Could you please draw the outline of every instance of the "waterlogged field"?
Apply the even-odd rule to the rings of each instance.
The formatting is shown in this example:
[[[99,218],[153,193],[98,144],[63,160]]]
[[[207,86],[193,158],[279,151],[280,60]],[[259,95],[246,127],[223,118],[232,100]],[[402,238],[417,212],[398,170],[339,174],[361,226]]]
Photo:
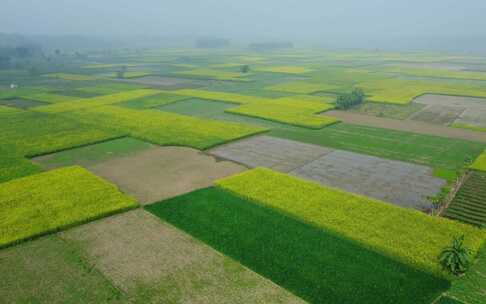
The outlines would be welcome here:
[[[118,191],[116,187],[97,177],[81,167],[69,167],[39,174],[0,184],[0,217],[2,221],[0,225],[0,247],[6,246],[27,239],[75,225],[137,206],[135,200]],[[90,190],[86,194],[86,189]]]

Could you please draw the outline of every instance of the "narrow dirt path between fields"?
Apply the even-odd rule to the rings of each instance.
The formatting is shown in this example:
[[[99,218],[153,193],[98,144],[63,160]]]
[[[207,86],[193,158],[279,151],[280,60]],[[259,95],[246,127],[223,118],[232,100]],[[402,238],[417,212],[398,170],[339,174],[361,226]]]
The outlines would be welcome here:
[[[404,131],[422,134],[439,136],[458,139],[469,140],[479,142],[486,143],[486,133],[438,125],[431,124],[418,121],[404,120],[398,120],[372,116],[342,111],[333,110],[325,112],[325,116],[332,116],[338,118],[344,122],[349,123],[374,127]]]

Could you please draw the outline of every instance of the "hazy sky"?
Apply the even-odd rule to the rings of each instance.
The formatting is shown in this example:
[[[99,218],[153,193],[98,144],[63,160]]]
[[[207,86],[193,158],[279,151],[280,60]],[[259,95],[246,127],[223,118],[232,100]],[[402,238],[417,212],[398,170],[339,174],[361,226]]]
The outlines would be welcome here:
[[[32,34],[71,34],[122,35],[162,35],[220,36],[230,38],[244,38],[269,37],[283,39],[315,39],[343,35],[351,37],[447,36],[484,36],[486,32],[486,0],[339,0],[334,1],[316,0],[162,0],[0,0],[0,32]]]

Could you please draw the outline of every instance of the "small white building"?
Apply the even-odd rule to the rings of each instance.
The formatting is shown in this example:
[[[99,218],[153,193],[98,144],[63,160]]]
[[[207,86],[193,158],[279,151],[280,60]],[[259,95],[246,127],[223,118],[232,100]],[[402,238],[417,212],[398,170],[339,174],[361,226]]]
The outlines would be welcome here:
[[[18,85],[17,84],[13,84],[13,82],[10,86],[10,89],[17,89],[18,87]]]

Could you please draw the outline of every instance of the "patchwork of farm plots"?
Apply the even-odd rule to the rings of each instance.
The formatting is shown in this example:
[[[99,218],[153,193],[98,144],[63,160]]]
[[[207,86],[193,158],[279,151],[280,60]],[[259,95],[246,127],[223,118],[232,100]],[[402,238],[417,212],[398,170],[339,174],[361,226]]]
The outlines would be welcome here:
[[[486,131],[486,99],[466,97],[432,95],[424,95],[414,101],[414,102],[426,105],[428,106],[422,112],[431,112],[430,114],[426,114],[425,118],[433,121],[438,120],[443,123],[461,128],[481,130]],[[413,116],[412,119],[417,115],[422,114],[419,112]],[[445,115],[445,121],[442,120]]]
[[[399,208],[377,201],[328,188],[264,169],[257,169],[218,182],[217,188],[209,188],[147,207],[147,209],[175,226],[184,230],[288,289],[308,302],[317,302],[323,298],[344,303],[429,303],[447,288],[447,282],[435,264],[434,251],[440,252],[442,243],[447,244],[449,235],[465,229],[477,237],[470,247],[476,247],[481,244],[482,234],[479,229],[442,219],[430,217],[420,212]],[[293,259],[295,267],[287,266]],[[401,275],[410,279],[401,281]],[[366,281],[361,279],[366,272]],[[223,237],[229,233],[232,237]]]
[[[484,71],[473,70],[485,58],[434,54],[309,50],[282,50],[277,53],[242,50],[166,49],[133,51],[126,49],[110,53],[90,52],[63,68],[57,67],[36,75],[21,70],[0,71],[0,272],[4,274],[0,288],[0,298],[8,303],[333,303],[474,304],[484,302],[486,235],[485,156],[486,140],[486,79]],[[472,268],[462,277],[453,276],[440,266],[437,256],[461,234],[471,252]],[[343,111],[336,96],[359,88],[365,93],[365,103]]]
[[[337,187],[352,192],[362,194],[402,206],[424,210],[432,207],[427,197],[435,195],[446,182],[439,178],[434,177],[431,168],[423,166],[400,162],[344,151],[330,149],[319,146],[266,136],[258,136],[212,149],[210,153],[220,157],[241,163],[251,167],[265,167],[316,181],[326,185]]]

